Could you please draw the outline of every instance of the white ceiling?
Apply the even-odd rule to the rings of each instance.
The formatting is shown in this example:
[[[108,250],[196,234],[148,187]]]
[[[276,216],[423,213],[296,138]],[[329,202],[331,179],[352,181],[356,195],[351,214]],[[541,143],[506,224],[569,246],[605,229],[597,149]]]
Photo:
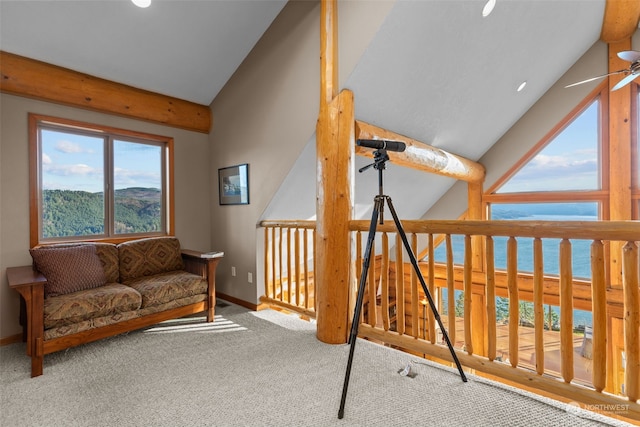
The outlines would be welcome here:
[[[494,11],[486,18],[481,17],[485,0],[398,1],[347,81],[347,86],[357,93],[355,109],[357,118],[473,160],[477,160],[599,39],[604,15],[605,0],[498,0]],[[455,180],[391,165],[386,176],[386,193],[395,196],[396,208],[406,218],[419,218],[454,184]],[[372,195],[377,192],[377,181],[370,173],[356,175],[356,205],[372,204]],[[516,90],[524,80],[528,84],[520,93]]]
[[[6,51],[121,83],[205,105],[209,105],[285,5],[287,0],[199,0],[154,0],[150,7],[143,9],[137,7],[128,0],[41,1],[21,0],[0,0],[0,49]]]
[[[492,14],[483,19],[482,10],[487,0],[398,0],[344,85],[354,91],[356,118],[476,161],[590,48],[599,39],[604,15],[605,0],[499,0]],[[397,166],[390,162],[385,173],[385,194],[392,196],[397,211],[402,218],[420,218],[454,184],[455,180]],[[315,141],[313,136],[263,217],[273,218],[311,218],[315,213],[315,197],[302,187],[315,182]],[[370,217],[374,194],[379,193],[376,173],[371,169],[355,176],[355,217],[361,219]],[[370,158],[357,157],[356,169],[372,162]],[[520,93],[516,90],[524,80],[528,83]]]
[[[606,0],[498,0],[494,12],[486,18],[481,17],[486,0],[397,0],[344,85],[355,92],[357,118],[474,160],[479,158],[599,39]],[[0,49],[148,90],[209,105],[286,3],[282,0],[238,0],[230,1],[156,0],[148,9],[139,9],[126,0],[96,1],[0,1]],[[388,193],[395,196],[397,208],[404,218],[420,217],[453,184],[453,180],[399,168],[391,164],[387,175]],[[306,149],[267,211],[274,218],[287,218],[291,212],[278,212],[273,206],[292,206],[278,199],[291,194],[310,194],[308,209],[311,215],[316,211],[312,192],[297,190],[298,186],[315,182],[313,156],[303,157]],[[377,192],[377,179],[369,173],[356,176],[356,210],[359,217],[366,216],[373,194]],[[528,86],[520,93],[515,90],[525,80]],[[358,159],[357,168],[367,163],[368,159]],[[421,198],[411,197],[418,188]]]

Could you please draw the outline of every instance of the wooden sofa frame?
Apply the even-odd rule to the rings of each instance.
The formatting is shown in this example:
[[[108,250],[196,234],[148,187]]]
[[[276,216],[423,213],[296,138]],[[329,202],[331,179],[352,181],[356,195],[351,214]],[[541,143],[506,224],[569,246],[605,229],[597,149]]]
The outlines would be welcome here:
[[[21,317],[21,321],[23,328],[23,341],[27,342],[26,354],[31,357],[31,377],[43,375],[43,367],[44,355],[90,342],[153,325],[163,321],[178,318],[197,313],[206,312],[206,322],[214,322],[216,301],[215,290],[215,273],[217,265],[222,258],[200,258],[201,252],[182,249],[181,253],[185,266],[185,271],[199,275],[208,281],[208,294],[206,300],[188,305],[150,314],[140,317],[44,341],[44,286],[47,281],[46,277],[31,266],[11,267],[7,269],[7,277],[9,286],[20,294],[23,300],[25,312]]]

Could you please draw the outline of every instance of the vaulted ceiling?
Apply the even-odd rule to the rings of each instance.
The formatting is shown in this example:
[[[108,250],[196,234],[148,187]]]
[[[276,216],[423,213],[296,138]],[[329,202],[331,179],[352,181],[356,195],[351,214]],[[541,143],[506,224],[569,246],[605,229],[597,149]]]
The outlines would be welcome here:
[[[0,5],[0,50],[12,53],[146,90],[205,105],[209,105],[284,6],[287,0],[191,1],[154,0],[151,6],[143,9],[126,0],[62,1],[1,0]]]

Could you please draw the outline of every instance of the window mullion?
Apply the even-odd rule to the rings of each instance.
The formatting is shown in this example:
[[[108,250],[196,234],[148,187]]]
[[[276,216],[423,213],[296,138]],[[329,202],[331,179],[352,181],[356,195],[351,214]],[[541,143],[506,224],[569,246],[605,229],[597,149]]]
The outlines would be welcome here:
[[[105,139],[105,175],[104,173],[105,181],[105,231],[107,236],[113,236],[115,232],[114,218],[115,218],[114,208],[115,202],[114,187],[114,138],[111,136],[106,136]]]

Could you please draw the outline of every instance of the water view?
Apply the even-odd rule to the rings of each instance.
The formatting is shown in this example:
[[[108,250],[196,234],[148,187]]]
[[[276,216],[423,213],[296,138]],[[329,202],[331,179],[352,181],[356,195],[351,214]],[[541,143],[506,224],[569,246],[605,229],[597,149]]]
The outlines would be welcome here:
[[[598,220],[596,203],[564,203],[556,204],[547,203],[543,204],[520,204],[499,205],[493,207],[493,219],[523,220],[530,221],[594,221]],[[571,240],[572,250],[572,266],[574,278],[591,279],[590,255],[591,240]],[[559,271],[559,246],[561,239],[543,239],[543,254],[544,270],[546,275],[557,275]],[[522,272],[533,272],[533,238],[518,238],[518,269]],[[494,237],[495,263],[495,269],[506,269],[507,253],[507,242],[508,238],[504,237]],[[454,235],[452,239],[452,246],[454,263],[462,265],[464,261],[464,236]],[[591,312],[579,310],[574,310],[574,327],[593,325]],[[446,262],[446,248],[444,243],[436,248],[434,255],[436,262]],[[556,306],[545,306],[545,317],[548,310],[552,310],[551,317],[555,318],[559,314],[560,308]],[[529,303],[521,302],[521,312],[527,310]],[[505,304],[504,298],[497,298],[497,307]],[[443,289],[442,300],[447,302],[447,290]],[[455,299],[458,299],[462,292],[456,291]]]

